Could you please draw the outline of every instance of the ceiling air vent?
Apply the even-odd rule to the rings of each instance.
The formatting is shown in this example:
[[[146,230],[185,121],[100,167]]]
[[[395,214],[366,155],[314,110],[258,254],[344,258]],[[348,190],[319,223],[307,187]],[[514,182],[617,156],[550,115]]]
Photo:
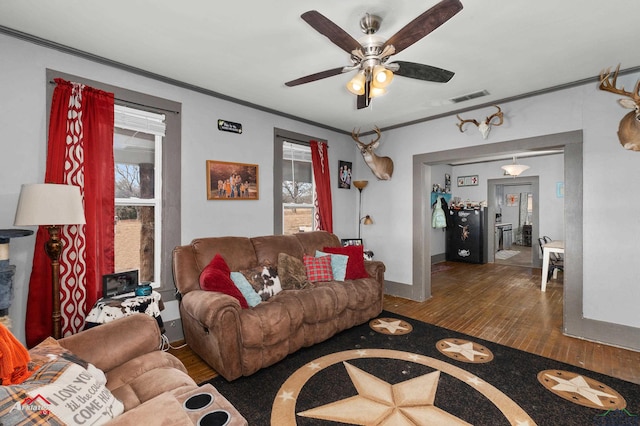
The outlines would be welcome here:
[[[471,93],[461,96],[449,99],[453,103],[458,103],[485,96],[489,95],[489,92],[486,90],[481,90],[483,91],[479,91]]]

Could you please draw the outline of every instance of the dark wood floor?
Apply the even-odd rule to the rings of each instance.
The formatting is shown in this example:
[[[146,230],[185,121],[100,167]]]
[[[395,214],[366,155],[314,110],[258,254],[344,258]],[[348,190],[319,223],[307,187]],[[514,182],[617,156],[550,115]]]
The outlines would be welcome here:
[[[564,336],[561,331],[562,319],[562,274],[549,282],[545,294],[540,291],[540,269],[500,264],[475,265],[453,262],[439,263],[446,269],[432,275],[432,297],[423,303],[386,295],[384,305],[385,310],[494,342],[640,384],[640,353]],[[209,379],[217,374],[186,346],[178,350],[171,350],[186,366],[191,376],[199,383]],[[174,347],[183,342],[175,342]]]

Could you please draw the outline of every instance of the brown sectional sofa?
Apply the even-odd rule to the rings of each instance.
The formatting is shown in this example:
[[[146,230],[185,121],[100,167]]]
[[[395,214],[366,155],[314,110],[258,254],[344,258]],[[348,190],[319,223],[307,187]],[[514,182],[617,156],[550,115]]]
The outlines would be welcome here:
[[[324,341],[339,332],[372,319],[382,312],[385,265],[378,261],[365,261],[365,268],[371,277],[354,280],[323,282],[298,290],[285,290],[250,309],[242,309],[236,299],[226,294],[201,290],[199,283],[200,273],[218,252],[224,258],[233,272],[254,268],[268,262],[277,268],[278,254],[286,253],[302,260],[304,254],[313,255],[324,247],[340,247],[338,236],[322,231],[305,233],[254,237],[216,237],[195,239],[188,245],[176,247],[173,252],[174,279],[181,299],[180,308],[185,340],[196,353],[228,381],[252,374],[279,361],[299,349]]]

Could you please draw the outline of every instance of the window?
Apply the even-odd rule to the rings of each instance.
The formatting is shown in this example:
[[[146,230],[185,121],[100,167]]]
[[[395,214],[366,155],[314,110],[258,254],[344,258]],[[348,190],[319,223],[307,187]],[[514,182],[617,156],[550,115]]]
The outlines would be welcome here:
[[[310,146],[284,141],[282,147],[282,200],[283,234],[291,234],[299,232],[308,232],[313,230],[314,214],[314,207],[313,200],[314,188]]]
[[[154,211],[154,224],[161,224],[162,232],[154,228],[154,273],[153,282],[162,296],[165,303],[174,300],[175,287],[173,282],[172,265],[172,249],[181,243],[181,104],[170,100],[130,90],[58,71],[47,69],[46,80],[50,82],[59,77],[69,81],[79,82],[99,89],[114,93],[116,101],[116,111],[122,112],[121,105],[131,106],[131,114],[118,113],[116,120],[126,120],[125,123],[134,128],[134,123],[146,127],[130,129],[123,125],[114,130],[118,132],[139,132],[135,138],[144,139],[143,133],[155,136],[159,130],[158,126],[163,126],[165,135],[162,139],[162,146],[155,153],[154,173],[157,179],[161,179],[162,185],[154,188],[157,203],[163,210],[159,213]],[[47,117],[49,117],[51,101],[55,84],[47,84]],[[151,118],[164,116],[164,122],[157,122]]]
[[[116,105],[114,115],[115,206],[115,273],[138,268],[140,281],[149,281],[155,287],[159,287],[162,226],[162,144],[165,133],[164,115]]]

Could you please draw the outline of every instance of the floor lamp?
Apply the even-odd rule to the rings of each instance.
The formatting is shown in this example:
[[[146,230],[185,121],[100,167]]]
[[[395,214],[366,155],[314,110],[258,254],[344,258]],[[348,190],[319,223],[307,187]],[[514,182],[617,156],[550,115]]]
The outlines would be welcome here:
[[[358,238],[361,239],[361,226],[364,221],[364,225],[369,225],[373,224],[373,221],[369,214],[362,218],[362,211],[361,213],[362,205],[362,190],[368,185],[368,181],[364,180],[356,180],[358,181],[353,181],[353,185],[359,190],[359,195],[358,228]]]
[[[59,261],[62,250],[62,242],[59,237],[60,225],[68,225],[85,224],[85,218],[81,194],[79,186],[56,184],[28,184],[22,186],[15,218],[14,226],[29,226],[38,225],[47,227],[49,234],[49,239],[45,244],[45,250],[51,261],[52,275],[52,294],[53,298],[52,315],[53,324],[52,337],[58,340],[61,336],[60,283],[59,277],[60,267]]]

